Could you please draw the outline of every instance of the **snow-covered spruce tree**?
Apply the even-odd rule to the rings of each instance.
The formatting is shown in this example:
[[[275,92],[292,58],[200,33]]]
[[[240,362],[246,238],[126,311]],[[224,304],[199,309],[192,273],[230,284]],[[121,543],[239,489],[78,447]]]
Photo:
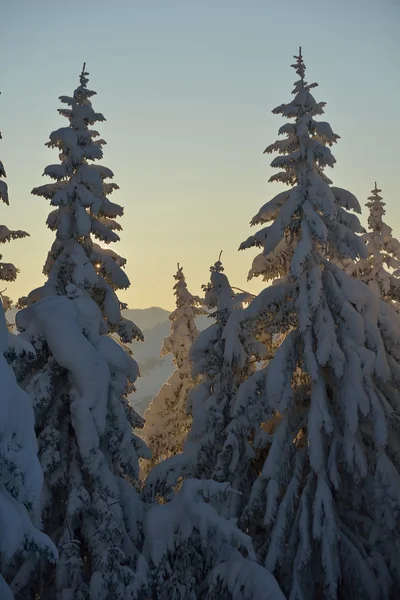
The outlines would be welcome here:
[[[366,204],[369,210],[368,224],[370,231],[364,234],[363,238],[367,246],[368,257],[355,263],[351,262],[346,268],[346,272],[364,281],[369,287],[397,310],[399,310],[400,292],[400,242],[393,237],[391,228],[382,220],[385,213],[385,204],[376,183]]]
[[[265,289],[246,310],[232,314],[225,328],[225,337],[235,337],[243,319],[263,318],[268,331],[288,332],[275,356],[264,371],[264,393],[260,395],[260,402],[265,401],[272,417],[277,412],[282,416],[271,437],[271,445],[241,522],[252,536],[260,560],[276,577],[289,600],[314,598],[387,600],[396,597],[400,579],[400,442],[400,349],[399,340],[400,326],[397,314],[363,283],[347,275],[333,261],[367,256],[365,242],[356,234],[363,232],[358,220],[348,209],[360,212],[359,203],[350,192],[330,185],[322,170],[335,162],[328,146],[338,139],[328,124],[315,120],[323,111],[324,104],[316,101],[310,91],[317,85],[305,82],[305,66],[300,51],[293,66],[298,76],[291,101],[276,108],[273,112],[294,120],[279,129],[286,138],[267,147],[266,152],[280,152],[271,165],[282,170],[270,179],[286,184],[291,188],[277,195],[264,206],[253,220],[253,224],[272,222],[242,244],[241,248],[262,247],[262,252],[254,261],[250,276],[261,274],[268,280],[279,277],[281,281]],[[238,391],[238,398],[259,393],[260,375],[259,371]],[[228,345],[225,360],[236,360]]]
[[[43,476],[37,456],[37,444],[34,431],[34,416],[29,397],[17,384],[15,377],[4,357],[8,342],[8,333],[4,313],[0,310],[0,377],[1,387],[0,410],[0,599],[5,600],[13,600],[14,596],[6,581],[12,582],[12,562],[16,559],[24,561],[26,554],[33,551],[43,557],[45,561],[55,562],[57,555],[56,548],[48,538],[34,526],[41,525],[36,513],[39,503]]]
[[[69,119],[69,126],[51,133],[49,145],[60,149],[61,165],[52,165],[44,170],[56,181],[33,190],[35,194],[49,198],[57,208],[49,215],[48,224],[57,233],[44,269],[49,280],[26,298],[28,306],[17,314],[16,323],[23,339],[32,343],[37,353],[35,369],[26,375],[24,383],[34,405],[40,459],[44,474],[42,515],[45,531],[57,545],[60,557],[55,574],[42,569],[32,554],[30,567],[36,587],[18,587],[18,598],[30,600],[38,594],[41,600],[108,600],[141,598],[146,584],[146,565],[141,555],[143,507],[135,488],[139,472],[138,458],[150,455],[144,443],[132,430],[143,425],[142,420],[129,405],[127,397],[138,374],[137,365],[126,347],[108,334],[113,331],[125,342],[142,336],[136,326],[121,316],[121,308],[115,290],[129,286],[129,281],[122,268],[126,260],[92,242],[92,235],[107,243],[118,240],[115,230],[120,228],[112,218],[122,214],[122,208],[110,202],[107,195],[118,186],[103,181],[113,173],[104,167],[89,163],[93,159],[101,158],[103,141],[96,141],[97,133],[88,127],[104,117],[94,112],[90,100],[94,93],[87,88],[87,73],[83,69],[79,86],[71,97],[60,97],[70,108],[59,111]]]
[[[172,354],[176,368],[169,378],[152,401],[144,416],[145,424],[143,431],[143,436],[152,453],[152,461],[143,461],[142,472],[144,477],[155,464],[166,458],[182,452],[183,444],[191,425],[191,417],[186,408],[188,392],[195,385],[191,373],[192,364],[189,359],[189,353],[192,344],[199,332],[196,326],[196,317],[206,314],[202,308],[203,300],[197,296],[192,295],[188,290],[182,267],[178,265],[178,269],[174,277],[176,282],[173,288],[176,299],[176,309],[170,314],[171,328],[170,334],[164,341],[161,351],[161,356]]]
[[[230,363],[224,360],[226,345],[223,335],[224,328],[231,313],[242,310],[243,303],[250,300],[249,295],[235,294],[223,270],[222,264],[219,259],[211,268],[211,279],[209,284],[203,287],[205,294],[205,304],[216,321],[199,334],[192,345],[189,358],[193,363],[192,375],[201,379],[188,395],[188,405],[193,417],[192,425],[185,442],[183,452],[174,456],[154,467],[148,476],[145,486],[145,497],[155,499],[158,495],[170,497],[171,489],[181,477],[185,478],[212,479],[219,482],[229,482],[237,493],[229,495],[230,501],[224,501],[224,513],[230,516],[237,516],[238,505],[242,503],[250,482],[254,479],[252,472],[252,451],[248,440],[251,434],[247,427],[246,418],[240,419],[233,413],[236,392],[241,383],[255,370],[254,364],[257,357],[265,358],[265,347],[251,336],[250,328],[244,328],[238,332],[238,339],[228,342],[241,350]]]

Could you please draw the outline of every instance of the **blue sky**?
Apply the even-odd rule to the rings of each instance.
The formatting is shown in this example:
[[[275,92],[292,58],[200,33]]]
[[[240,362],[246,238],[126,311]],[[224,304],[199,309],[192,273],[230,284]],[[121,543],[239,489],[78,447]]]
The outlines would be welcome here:
[[[160,306],[172,308],[172,276],[179,261],[184,267],[190,288],[198,294],[222,248],[226,272],[233,285],[256,291],[261,289],[261,281],[245,282],[254,253],[236,251],[240,243],[250,235],[249,220],[267,200],[279,191],[277,184],[268,184],[270,158],[262,155],[264,148],[275,140],[282,120],[270,112],[276,105],[289,100],[295,73],[290,67],[293,55],[302,44],[309,80],[317,81],[316,98],[327,102],[326,117],[341,139],[333,151],[338,162],[332,174],[335,184],[352,190],[363,205],[376,178],[387,204],[387,221],[400,238],[397,141],[400,130],[397,105],[400,89],[400,0],[336,0],[271,2],[267,0],[150,0],[143,2],[132,0],[97,1],[17,0],[2,6],[0,126],[3,136],[0,153],[8,174],[11,207],[2,206],[2,223],[30,231],[31,237],[4,247],[4,260],[15,262],[21,271],[18,281],[7,288],[14,299],[43,283],[42,267],[54,235],[44,225],[50,208],[46,200],[30,195],[31,188],[46,182],[42,175],[45,165],[57,162],[57,153],[44,147],[51,131],[65,124],[57,112],[60,95],[73,93],[84,60],[90,73],[90,87],[98,92],[92,103],[108,120],[97,127],[107,142],[103,163],[113,170],[119,187],[118,200],[125,208],[121,241],[115,249],[128,259],[127,270],[132,286],[120,296],[133,307]]]

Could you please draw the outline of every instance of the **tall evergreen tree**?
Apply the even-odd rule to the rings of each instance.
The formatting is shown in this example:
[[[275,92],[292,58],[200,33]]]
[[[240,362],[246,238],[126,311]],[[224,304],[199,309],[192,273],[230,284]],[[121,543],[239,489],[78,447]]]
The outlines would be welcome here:
[[[252,534],[260,560],[276,577],[290,600],[312,598],[381,600],[395,597],[400,581],[400,545],[399,541],[400,481],[399,409],[400,369],[399,319],[394,311],[369,290],[365,284],[347,275],[333,261],[366,257],[365,242],[355,234],[363,232],[358,218],[347,210],[360,211],[359,203],[350,192],[333,186],[324,173],[325,166],[334,166],[335,160],[329,147],[337,138],[328,124],[315,119],[323,113],[324,104],[315,100],[311,92],[316,85],[305,82],[305,65],[300,51],[293,66],[299,78],[295,83],[292,100],[272,111],[291,120],[278,131],[286,137],[266,148],[266,153],[279,152],[270,165],[281,170],[270,179],[290,186],[268,202],[253,220],[253,224],[272,222],[242,244],[241,248],[262,247],[261,253],[254,261],[250,275],[262,275],[268,280],[279,277],[280,281],[268,287],[240,314],[231,315],[224,334],[233,336],[243,320],[261,318],[268,331],[287,333],[275,356],[264,370],[264,387],[260,394],[260,372],[250,378],[237,396],[259,394],[259,400],[272,415],[279,413],[281,417],[271,437],[270,447],[240,523]]]
[[[113,176],[111,169],[91,163],[103,156],[102,147],[105,143],[91,126],[105,118],[93,110],[90,98],[96,93],[88,89],[88,73],[83,68],[79,84],[72,97],[62,96],[61,101],[69,107],[58,110],[70,123],[51,134],[48,146],[58,148],[61,164],[46,166],[45,173],[55,181],[32,190],[34,194],[47,198],[55,208],[47,220],[48,226],[57,233],[48,256],[43,272],[49,277],[44,285],[30,293],[26,300],[28,306],[17,314],[16,322],[22,338],[31,342],[37,353],[35,368],[25,376],[25,384],[34,404],[40,457],[45,479],[42,512],[45,530],[58,546],[60,558],[54,578],[37,567],[35,585],[21,591],[21,598],[33,599],[38,592],[42,600],[107,600],[140,598],[146,586],[146,565],[141,553],[143,507],[135,488],[139,472],[138,459],[150,455],[144,443],[132,430],[144,423],[130,406],[127,399],[138,373],[137,365],[127,348],[108,333],[118,334],[123,343],[143,337],[139,329],[121,315],[122,305],[115,292],[130,285],[123,268],[126,261],[114,252],[93,242],[92,235],[107,244],[119,240],[116,231],[122,229],[114,218],[123,214],[123,209],[107,198],[118,186],[105,180]],[[37,558],[32,555],[33,569]]]
[[[363,238],[367,246],[368,258],[355,262],[350,262],[345,271],[361,279],[377,294],[392,305],[395,309],[399,311],[400,291],[400,242],[392,234],[392,228],[383,221],[385,213],[385,204],[375,181],[375,186],[371,193],[366,204],[369,210],[368,224],[370,231],[364,234]]]
[[[182,267],[179,267],[174,277],[176,281],[173,289],[176,297],[176,309],[170,314],[171,328],[170,334],[164,341],[161,351],[161,357],[171,353],[176,368],[172,374],[154,398],[145,414],[145,425],[143,431],[143,436],[152,453],[152,460],[143,462],[143,474],[147,474],[151,468],[162,460],[181,452],[183,448],[183,443],[191,426],[191,417],[187,410],[187,397],[194,384],[191,372],[191,363],[189,359],[189,353],[192,344],[199,332],[196,326],[196,317],[206,313],[201,307],[203,303],[202,299],[191,294],[188,289]]]

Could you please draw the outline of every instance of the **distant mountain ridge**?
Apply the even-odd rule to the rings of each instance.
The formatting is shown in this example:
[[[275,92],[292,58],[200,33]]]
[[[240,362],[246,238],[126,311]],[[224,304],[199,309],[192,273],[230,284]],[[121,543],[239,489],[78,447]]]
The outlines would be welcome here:
[[[163,322],[168,321],[170,312],[162,308],[158,307],[148,307],[150,308],[138,309],[126,309],[123,313],[125,317],[135,322],[135,323],[142,331],[151,329]]]

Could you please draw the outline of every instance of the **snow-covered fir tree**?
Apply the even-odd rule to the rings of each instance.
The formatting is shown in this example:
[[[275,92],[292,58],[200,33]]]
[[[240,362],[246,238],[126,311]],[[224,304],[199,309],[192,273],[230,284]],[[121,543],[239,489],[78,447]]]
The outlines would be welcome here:
[[[176,299],[176,309],[170,314],[171,328],[170,335],[164,339],[161,351],[161,357],[171,353],[176,368],[169,378],[152,401],[144,416],[145,424],[143,431],[143,437],[152,453],[152,461],[143,461],[142,471],[145,476],[153,466],[166,458],[182,452],[183,444],[191,425],[191,417],[187,410],[187,397],[194,384],[191,372],[192,364],[189,358],[190,347],[199,333],[196,324],[196,318],[206,312],[201,308],[203,301],[200,297],[192,295],[188,289],[182,267],[179,266],[174,278],[176,282],[173,288]]]
[[[394,310],[370,291],[366,285],[343,272],[333,260],[366,258],[366,244],[357,234],[363,231],[357,216],[347,211],[361,212],[358,201],[350,192],[332,185],[323,170],[334,165],[335,160],[329,147],[337,138],[328,123],[316,120],[323,113],[324,103],[316,101],[311,92],[316,85],[305,82],[305,65],[300,51],[293,66],[298,76],[291,101],[277,107],[273,112],[291,120],[278,131],[285,137],[267,148],[266,153],[279,152],[270,165],[281,170],[270,179],[290,186],[265,204],[253,220],[253,225],[271,222],[242,244],[241,248],[262,247],[261,254],[255,258],[250,275],[261,275],[267,280],[281,280],[264,289],[246,310],[231,314],[223,335],[234,338],[246,319],[262,319],[267,331],[286,334],[276,354],[264,370],[249,378],[238,392],[238,401],[253,394],[269,411],[271,416],[280,415],[270,439],[269,450],[240,523],[252,536],[261,563],[276,576],[287,598],[294,600],[314,598],[383,600],[396,597],[400,582],[400,443],[400,322]],[[224,360],[237,360],[228,344]],[[265,382],[260,389],[261,374]]]
[[[244,302],[249,302],[251,296],[244,294],[235,294],[224,271],[222,263],[219,259],[211,268],[210,284],[203,286],[205,294],[205,305],[214,319],[214,323],[200,333],[192,344],[189,357],[193,364],[192,373],[194,377],[200,377],[199,383],[188,393],[188,406],[193,416],[192,425],[185,442],[183,452],[161,463],[150,472],[146,482],[146,497],[154,499],[159,494],[169,496],[171,488],[181,478],[213,479],[220,482],[229,482],[237,493],[230,496],[235,506],[245,493],[251,478],[252,452],[247,438],[252,434],[248,429],[246,418],[243,414],[243,407],[239,407],[239,413],[235,412],[235,398],[238,387],[255,369],[255,356],[265,358],[265,347],[251,336],[250,328],[240,330],[235,340],[229,340],[229,344],[240,350],[233,361],[228,363],[224,358],[226,342],[223,336],[224,328],[231,313],[241,310]],[[225,503],[226,512],[231,517],[229,506]],[[244,418],[237,418],[240,413]]]
[[[193,414],[192,427],[184,444],[183,452],[163,461],[151,470],[146,481],[145,498],[153,500],[162,499],[146,513],[145,555],[152,570],[153,597],[162,600],[217,600],[217,598],[248,600],[261,596],[273,600],[283,599],[283,595],[272,575],[257,564],[251,538],[239,529],[233,516],[243,502],[251,471],[253,454],[249,453],[248,432],[243,419],[240,423],[231,414],[237,386],[254,368],[250,356],[263,349],[251,338],[241,333],[241,354],[230,366],[224,364],[224,340],[222,334],[226,322],[232,311],[240,310],[244,301],[249,301],[249,294],[234,294],[219,259],[211,268],[211,282],[205,286],[205,305],[215,319],[214,323],[198,335],[191,348],[190,358],[193,362],[193,375],[202,377],[200,381],[189,393],[189,404]],[[243,352],[243,347],[248,348],[249,356]]]
[[[18,230],[11,230],[4,225],[0,225],[0,243],[3,244],[12,240],[27,237],[29,234],[24,231]],[[11,282],[16,280],[18,269],[11,263],[0,262],[0,280]],[[0,159],[0,200],[7,205],[9,205],[8,187],[6,181],[3,180],[6,178],[6,172],[2,162]],[[0,261],[2,260],[2,256],[0,253]],[[0,139],[2,139],[1,131],[0,133]],[[3,308],[6,308],[3,302]]]
[[[59,111],[70,124],[52,133],[48,145],[58,149],[61,164],[48,166],[44,172],[55,181],[32,190],[34,194],[47,198],[55,208],[46,222],[57,233],[43,270],[48,278],[44,285],[30,293],[25,300],[27,307],[17,313],[16,322],[21,338],[32,343],[36,352],[36,364],[25,377],[24,385],[32,399],[35,413],[40,459],[44,474],[42,513],[44,529],[58,547],[59,561],[55,573],[45,571],[32,553],[30,585],[20,589],[18,597],[31,600],[39,594],[41,600],[126,600],[140,598],[145,594],[147,575],[146,562],[141,554],[143,506],[136,491],[140,457],[151,456],[144,443],[133,431],[144,423],[128,402],[127,396],[133,389],[139,368],[124,343],[143,337],[138,328],[121,315],[122,306],[115,292],[130,285],[123,268],[126,261],[113,251],[93,242],[92,236],[107,244],[118,240],[117,230],[122,229],[114,219],[124,213],[122,207],[110,201],[107,196],[119,186],[104,181],[114,175],[110,169],[91,162],[101,158],[104,142],[90,126],[105,118],[93,110],[90,98],[96,93],[88,89],[88,73],[83,68],[79,84],[72,97],[62,96],[61,101],[69,107]],[[123,343],[116,340],[117,333]]]
[[[368,223],[370,231],[364,234],[363,238],[367,246],[368,258],[351,263],[346,267],[346,272],[361,279],[376,293],[393,306],[396,310],[400,310],[400,242],[392,234],[392,228],[383,221],[385,213],[385,204],[375,181],[375,186],[371,193],[366,204],[369,210]]]

